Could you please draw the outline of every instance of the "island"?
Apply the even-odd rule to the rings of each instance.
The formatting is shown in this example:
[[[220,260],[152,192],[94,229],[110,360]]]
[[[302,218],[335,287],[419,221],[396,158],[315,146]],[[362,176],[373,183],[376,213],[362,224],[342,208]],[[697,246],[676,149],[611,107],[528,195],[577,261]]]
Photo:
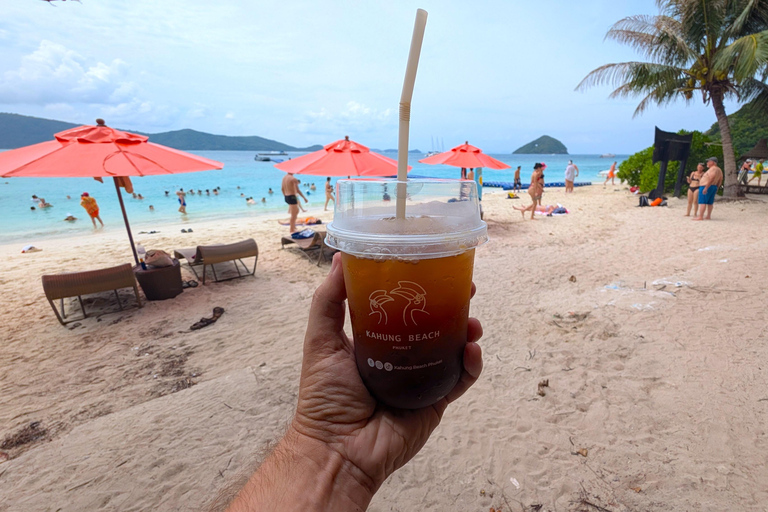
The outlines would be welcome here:
[[[545,135],[517,149],[511,154],[568,154],[567,148],[558,139]]]

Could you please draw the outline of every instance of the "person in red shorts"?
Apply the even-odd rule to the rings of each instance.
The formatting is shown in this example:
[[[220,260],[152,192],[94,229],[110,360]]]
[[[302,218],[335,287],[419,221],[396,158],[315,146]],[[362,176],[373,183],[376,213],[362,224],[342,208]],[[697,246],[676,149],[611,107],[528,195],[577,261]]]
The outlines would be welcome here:
[[[99,208],[97,203],[94,198],[89,196],[88,192],[83,192],[81,195],[81,200],[80,204],[86,211],[90,217],[92,221],[95,230],[97,228],[96,221],[97,219],[103,228],[104,226],[103,222],[99,215]]]

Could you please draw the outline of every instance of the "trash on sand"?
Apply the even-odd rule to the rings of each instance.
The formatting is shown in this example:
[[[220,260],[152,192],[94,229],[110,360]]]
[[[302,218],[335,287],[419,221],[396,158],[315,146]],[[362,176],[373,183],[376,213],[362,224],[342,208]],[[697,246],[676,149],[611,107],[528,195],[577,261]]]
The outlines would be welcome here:
[[[569,278],[569,281],[572,282],[576,282],[577,280],[575,276],[573,275],[572,274]]]
[[[588,455],[588,449],[584,448],[582,448],[580,449],[575,451],[574,454],[580,455],[584,457],[587,457]]]
[[[632,308],[642,311],[647,311],[654,310],[654,307],[650,304],[643,304],[635,303],[637,304],[632,304]]]
[[[546,393],[544,389],[545,387],[549,387],[549,379],[545,379],[538,383],[538,392],[537,390],[538,395],[543,396],[541,397],[546,396]]]
[[[224,309],[220,307],[214,307],[212,317],[208,318],[202,318],[197,322],[190,327],[191,330],[197,330],[212,324],[216,322],[221,316],[224,312]]]
[[[510,480],[510,482],[514,485],[516,489],[519,489],[520,487],[520,485],[518,481],[513,477],[511,477]]]

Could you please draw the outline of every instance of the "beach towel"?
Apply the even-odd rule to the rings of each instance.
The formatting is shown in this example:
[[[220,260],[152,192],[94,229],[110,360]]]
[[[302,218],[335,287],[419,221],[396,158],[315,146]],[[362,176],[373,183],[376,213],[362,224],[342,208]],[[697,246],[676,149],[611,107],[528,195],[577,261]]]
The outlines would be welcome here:
[[[315,235],[315,231],[311,229],[304,229],[304,230],[297,232],[292,233],[291,236],[292,239],[304,239],[311,238]]]

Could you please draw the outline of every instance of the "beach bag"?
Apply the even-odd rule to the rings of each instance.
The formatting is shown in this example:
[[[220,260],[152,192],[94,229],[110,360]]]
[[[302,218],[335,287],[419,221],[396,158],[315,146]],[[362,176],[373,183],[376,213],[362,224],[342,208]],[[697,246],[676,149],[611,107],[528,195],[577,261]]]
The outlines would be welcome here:
[[[165,267],[173,265],[173,259],[169,254],[162,250],[148,250],[145,257],[145,262],[148,266],[157,267]]]
[[[650,204],[648,198],[648,197],[644,195],[639,197],[639,207],[645,207],[650,206]]]
[[[655,198],[650,204],[650,206],[654,207],[658,206],[662,203],[663,199],[660,197]]]

